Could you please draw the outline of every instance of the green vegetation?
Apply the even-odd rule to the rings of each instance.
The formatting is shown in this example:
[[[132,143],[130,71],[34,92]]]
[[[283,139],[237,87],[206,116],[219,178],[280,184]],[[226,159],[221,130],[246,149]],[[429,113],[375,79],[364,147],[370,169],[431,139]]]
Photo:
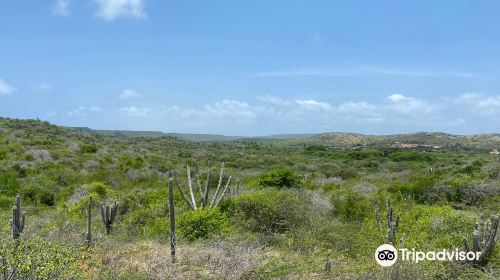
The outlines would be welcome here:
[[[381,268],[373,258],[375,249],[387,241],[388,230],[393,223],[395,247],[414,248],[421,251],[463,248],[465,239],[483,249],[487,242],[473,243],[474,239],[489,240],[487,221],[500,212],[500,158],[488,151],[499,146],[498,135],[457,136],[430,133],[387,136],[366,136],[355,134],[325,134],[299,137],[241,138],[189,135],[200,141],[188,141],[180,136],[151,132],[99,131],[58,127],[42,121],[0,119],[0,279],[16,279],[500,279],[500,248],[495,239],[487,258],[475,263],[425,261],[420,263],[400,262],[390,268]],[[177,237],[176,263],[170,262],[168,185],[169,177],[175,177],[173,191]],[[21,228],[23,211],[26,223],[14,242],[10,218]],[[408,149],[393,142],[422,145]],[[20,211],[12,210],[20,195]],[[224,161],[224,173],[219,174]],[[87,223],[90,212],[92,223]]]

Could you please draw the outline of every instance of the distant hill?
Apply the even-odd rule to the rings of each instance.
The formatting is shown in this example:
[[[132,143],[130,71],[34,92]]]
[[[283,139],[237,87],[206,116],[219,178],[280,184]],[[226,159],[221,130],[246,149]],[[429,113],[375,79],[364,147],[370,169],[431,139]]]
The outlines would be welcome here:
[[[372,146],[385,146],[394,145],[394,147],[405,146],[404,144],[417,144],[421,146],[433,146],[442,148],[449,147],[466,147],[484,149],[500,148],[500,134],[493,133],[489,134],[463,135],[455,135],[438,132],[422,132],[406,134],[384,135],[366,135],[354,133],[349,133],[331,132],[314,135],[310,137],[296,140],[289,143],[293,145],[313,145],[340,146],[349,147],[361,145]]]
[[[230,136],[214,134],[198,134],[166,133],[155,131],[102,130],[95,130],[85,127],[79,127],[67,128],[60,126],[51,125],[47,122],[43,122],[32,120],[20,120],[4,118],[0,118],[1,122],[10,127],[19,129],[37,127],[41,126],[47,128],[60,131],[60,133],[85,133],[116,137],[175,137],[181,140],[185,140],[197,142],[224,141],[231,141],[236,140],[243,141],[258,142],[265,145],[270,144],[281,146],[308,146],[319,145],[334,148],[350,148],[358,146],[375,147],[398,147],[403,148],[424,147],[441,149],[442,148],[468,148],[488,150],[495,149],[500,149],[500,134],[496,133],[479,134],[471,135],[456,135],[439,132],[422,132],[405,134],[385,135],[366,135],[355,133],[332,132],[316,134],[280,134],[267,136],[255,137]]]

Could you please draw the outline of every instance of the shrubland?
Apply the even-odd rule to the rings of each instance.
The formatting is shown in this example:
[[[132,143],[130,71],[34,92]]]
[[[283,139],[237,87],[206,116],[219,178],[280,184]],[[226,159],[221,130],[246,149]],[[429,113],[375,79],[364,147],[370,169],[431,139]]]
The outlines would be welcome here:
[[[96,133],[89,130],[58,127],[41,121],[0,119],[0,279],[494,279],[499,277],[500,245],[496,244],[487,265],[479,266],[464,262],[446,262],[398,263],[390,268],[381,268],[373,258],[374,250],[386,241],[389,207],[398,223],[394,246],[427,250],[463,248],[464,239],[471,241],[475,222],[500,214],[500,158],[482,150],[449,148],[433,151],[411,150],[372,145],[361,149],[338,149],[316,143],[295,145],[292,140],[238,140],[207,142],[193,142],[170,136],[146,137]],[[198,179],[202,190],[210,174],[208,185],[211,199],[218,186],[219,171],[223,161],[226,165],[222,182],[232,179],[220,204],[210,209],[201,207],[192,210],[181,193],[189,194],[187,170],[189,164],[196,201],[200,206]],[[175,264],[170,261],[168,183],[173,170],[179,186],[174,188],[175,219],[177,232],[177,256]],[[12,240],[10,221],[15,198],[19,193],[22,203],[22,211],[26,212],[26,225],[19,239]],[[100,203],[109,204],[118,202],[117,215],[108,236],[100,216]],[[89,197],[93,199],[92,246],[85,246]]]

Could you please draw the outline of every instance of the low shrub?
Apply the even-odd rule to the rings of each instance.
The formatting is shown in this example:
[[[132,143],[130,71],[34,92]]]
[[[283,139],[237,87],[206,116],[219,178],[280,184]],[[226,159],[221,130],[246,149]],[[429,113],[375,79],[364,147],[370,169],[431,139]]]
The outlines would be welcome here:
[[[227,200],[221,203],[221,209],[229,214],[234,222],[245,229],[255,232],[266,233],[280,233],[300,228],[310,226],[313,214],[307,204],[302,201],[293,191],[283,191],[272,189],[274,190],[262,190],[241,195]]]
[[[228,217],[217,208],[211,209],[198,209],[194,211],[190,211],[180,215],[177,218],[177,227],[180,235],[190,241],[193,241],[197,239],[205,239],[211,236],[226,233],[230,231],[230,225]]]
[[[261,174],[250,183],[251,186],[260,187],[288,188],[295,188],[299,187],[301,182],[300,177],[295,174],[292,170],[286,169],[278,169],[268,172]]]
[[[341,218],[346,221],[351,221],[362,220],[368,215],[372,214],[371,208],[371,204],[367,197],[360,193],[356,191],[349,189],[339,189],[333,192],[331,201],[333,206],[333,214]]]

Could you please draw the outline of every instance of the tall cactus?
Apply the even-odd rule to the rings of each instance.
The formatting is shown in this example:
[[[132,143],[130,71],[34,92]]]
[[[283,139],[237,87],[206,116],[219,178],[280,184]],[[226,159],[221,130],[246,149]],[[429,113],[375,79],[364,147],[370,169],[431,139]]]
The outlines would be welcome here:
[[[12,235],[13,239],[18,239],[23,231],[25,226],[26,218],[26,212],[21,212],[21,200],[19,195],[17,195],[15,199],[15,205],[13,208],[12,213],[12,217],[10,221],[12,228]]]
[[[91,231],[92,215],[92,196],[89,196],[89,202],[87,206],[87,224],[86,241],[86,245],[90,247],[91,245],[92,247],[92,235]]]
[[[114,222],[116,216],[118,205],[116,201],[113,205],[109,205],[101,203],[100,207],[102,220],[104,224],[106,234],[109,235],[112,225]]]
[[[175,262],[176,252],[176,246],[175,225],[175,209],[174,205],[173,186],[173,179],[169,178],[168,184],[169,206],[169,211],[170,233],[171,255],[171,260],[173,264]]]
[[[480,224],[476,223],[474,226],[472,245],[470,249],[466,239],[464,242],[465,251],[482,252],[478,260],[474,260],[472,264],[483,267],[486,266],[492,253],[496,243],[496,236],[499,225],[499,217],[497,216],[491,218],[491,222],[486,224],[481,220]]]
[[[387,243],[393,245],[395,244],[396,236],[396,232],[398,228],[399,222],[399,215],[394,221],[393,216],[393,209],[390,204],[390,200],[387,200],[387,232],[386,237]]]

